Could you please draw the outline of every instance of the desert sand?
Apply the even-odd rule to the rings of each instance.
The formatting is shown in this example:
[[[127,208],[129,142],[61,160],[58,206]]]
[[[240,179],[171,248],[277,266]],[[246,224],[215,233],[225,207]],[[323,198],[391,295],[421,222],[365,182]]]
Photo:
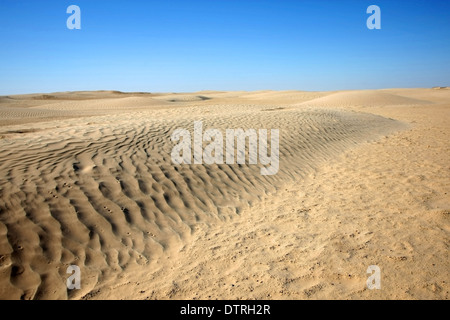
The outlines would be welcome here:
[[[125,93],[117,91],[69,92],[0,96],[0,299],[449,299],[450,191],[450,88],[435,88],[318,92],[290,91],[163,93]],[[170,155],[173,144],[170,137],[176,128],[192,129],[195,121],[202,121],[205,128],[280,129],[280,163],[277,175],[260,175],[260,164],[173,165]],[[366,283],[369,265],[378,265],[381,271],[381,290],[368,290]],[[67,269],[72,264],[81,269],[81,288],[70,290],[66,287]]]

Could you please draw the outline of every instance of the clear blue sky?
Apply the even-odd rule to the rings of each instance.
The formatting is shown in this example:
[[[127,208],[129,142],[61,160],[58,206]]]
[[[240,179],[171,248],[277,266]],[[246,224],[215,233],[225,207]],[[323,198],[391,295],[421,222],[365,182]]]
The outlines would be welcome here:
[[[450,1],[402,0],[295,1],[281,0],[194,0],[172,1],[54,0],[0,0],[0,94],[86,90],[107,90],[169,92],[208,90],[237,90],[284,89],[311,90],[369,89],[377,88],[450,86]],[[81,30],[70,30],[66,28],[67,8],[71,3],[81,7]],[[381,8],[381,30],[370,30],[366,28],[367,6],[375,4]]]

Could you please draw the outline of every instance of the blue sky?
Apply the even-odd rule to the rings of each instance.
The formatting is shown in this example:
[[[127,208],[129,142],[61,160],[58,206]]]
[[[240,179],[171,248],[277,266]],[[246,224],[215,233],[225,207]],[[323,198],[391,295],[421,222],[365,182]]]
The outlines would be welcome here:
[[[354,0],[343,1],[233,0],[134,1],[94,0],[50,1],[0,0],[0,94],[86,90],[110,90],[164,92],[180,92],[204,90],[327,90],[450,86],[450,1]],[[381,9],[381,30],[370,30],[366,27],[367,7],[376,3]],[[66,28],[67,7],[74,4],[81,8],[81,30],[70,30]]]

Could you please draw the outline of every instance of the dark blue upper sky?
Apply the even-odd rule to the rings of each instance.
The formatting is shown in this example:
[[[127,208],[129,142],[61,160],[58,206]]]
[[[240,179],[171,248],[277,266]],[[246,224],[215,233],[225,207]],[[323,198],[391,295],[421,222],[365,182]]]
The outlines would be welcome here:
[[[147,91],[248,90],[270,89],[324,90],[450,86],[450,1],[402,0],[293,1],[283,0],[203,0],[163,1],[39,0],[0,0],[0,94],[106,89],[128,91]],[[67,8],[71,3],[81,7],[81,30],[70,30],[66,28]],[[381,30],[370,30],[366,27],[367,7],[373,3],[381,8]]]

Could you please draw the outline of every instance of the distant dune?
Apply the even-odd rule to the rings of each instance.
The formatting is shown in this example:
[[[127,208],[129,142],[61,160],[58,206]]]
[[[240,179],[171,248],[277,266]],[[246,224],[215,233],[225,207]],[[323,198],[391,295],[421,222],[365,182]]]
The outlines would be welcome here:
[[[416,105],[431,104],[430,101],[421,100],[381,91],[348,91],[344,92],[340,92],[334,93],[315,99],[304,102],[305,105],[318,106],[369,106],[367,107],[376,106],[401,105]]]

